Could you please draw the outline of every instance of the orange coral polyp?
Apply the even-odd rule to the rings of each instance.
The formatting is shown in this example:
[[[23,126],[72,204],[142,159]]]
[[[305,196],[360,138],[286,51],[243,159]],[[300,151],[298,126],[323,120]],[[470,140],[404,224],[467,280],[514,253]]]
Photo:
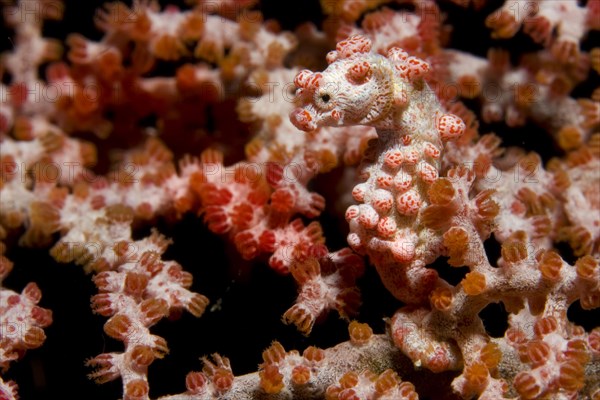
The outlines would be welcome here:
[[[278,367],[274,365],[269,364],[262,369],[259,373],[260,379],[260,385],[263,391],[268,394],[277,394],[282,390],[284,386],[283,379],[283,375],[279,371]]]
[[[437,288],[433,290],[430,296],[430,301],[433,307],[439,310],[445,310],[449,309],[452,303],[453,296],[451,290],[447,288]]]
[[[367,343],[373,334],[372,329],[368,325],[364,323],[360,323],[356,321],[352,321],[349,325],[348,329],[350,336],[350,340],[353,344],[362,345]]]
[[[479,272],[475,271],[467,274],[461,283],[465,293],[471,296],[475,296],[483,293],[486,288],[486,280],[485,275]]]

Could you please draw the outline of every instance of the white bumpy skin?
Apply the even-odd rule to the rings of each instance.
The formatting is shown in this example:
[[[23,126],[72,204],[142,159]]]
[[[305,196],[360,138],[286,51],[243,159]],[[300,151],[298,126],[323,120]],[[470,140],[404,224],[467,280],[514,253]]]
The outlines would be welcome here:
[[[366,181],[354,187],[353,197],[360,204],[349,207],[345,215],[350,227],[348,242],[357,253],[368,255],[378,271],[385,285],[397,298],[409,303],[421,303],[438,280],[437,273],[425,267],[443,253],[442,235],[424,226],[420,217],[421,211],[429,205],[427,190],[439,175],[444,142],[459,137],[464,131],[465,125],[459,117],[446,112],[436,96],[423,79],[430,69],[425,61],[409,55],[399,48],[390,49],[386,57],[371,51],[371,40],[358,34],[340,42],[327,57],[329,67],[323,72],[302,71],[295,77],[297,107],[289,117],[296,127],[305,131],[314,130],[321,126],[340,126],[365,125],[377,128],[378,140],[370,144],[359,169],[359,176]]]

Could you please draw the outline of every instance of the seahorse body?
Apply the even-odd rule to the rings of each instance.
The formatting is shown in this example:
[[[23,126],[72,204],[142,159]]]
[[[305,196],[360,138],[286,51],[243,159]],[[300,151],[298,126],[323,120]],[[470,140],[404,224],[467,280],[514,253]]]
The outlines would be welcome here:
[[[429,204],[427,189],[438,178],[445,141],[458,137],[464,132],[465,125],[459,117],[446,113],[436,96],[423,79],[429,70],[427,63],[397,48],[390,49],[386,57],[372,52],[370,39],[357,35],[342,41],[327,57],[330,66],[323,72],[302,71],[295,77],[297,107],[290,117],[295,126],[304,131],[311,131],[320,126],[338,126],[367,125],[377,128],[378,140],[369,147],[359,168],[360,177],[366,180],[354,188],[353,195],[358,204],[347,208],[346,217],[350,226],[349,243],[357,253],[368,255],[376,267],[386,287],[398,298],[409,303],[420,303],[438,280],[436,271],[425,267],[443,253],[442,235],[422,225],[419,212]]]

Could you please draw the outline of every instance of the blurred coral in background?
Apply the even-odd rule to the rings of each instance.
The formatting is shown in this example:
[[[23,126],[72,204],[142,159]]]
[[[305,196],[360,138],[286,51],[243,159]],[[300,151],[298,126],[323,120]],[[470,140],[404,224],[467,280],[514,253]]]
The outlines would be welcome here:
[[[111,1],[4,0],[0,95],[0,398],[173,399],[600,399],[600,0],[329,0],[299,2],[294,12],[281,2],[253,0]]]

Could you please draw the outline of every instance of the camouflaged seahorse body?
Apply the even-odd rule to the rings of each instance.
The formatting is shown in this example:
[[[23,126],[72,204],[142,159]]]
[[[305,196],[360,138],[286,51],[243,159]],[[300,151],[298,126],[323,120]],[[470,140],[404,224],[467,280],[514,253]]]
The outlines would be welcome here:
[[[329,67],[323,72],[301,71],[296,77],[298,108],[292,112],[291,121],[301,130],[309,131],[321,126],[369,125],[377,128],[378,140],[367,150],[358,173],[365,181],[354,188],[353,197],[359,204],[347,208],[346,217],[350,226],[349,243],[356,252],[370,256],[371,261],[377,268],[387,288],[397,297],[406,302],[420,302],[438,279],[434,270],[424,268],[443,252],[441,235],[422,225],[419,212],[429,204],[427,189],[438,178],[444,141],[461,136],[465,126],[462,120],[455,115],[446,113],[435,95],[423,80],[430,67],[427,63],[395,47],[384,56],[371,52],[371,42],[363,36],[354,36],[337,44],[336,50],[328,55]]]

